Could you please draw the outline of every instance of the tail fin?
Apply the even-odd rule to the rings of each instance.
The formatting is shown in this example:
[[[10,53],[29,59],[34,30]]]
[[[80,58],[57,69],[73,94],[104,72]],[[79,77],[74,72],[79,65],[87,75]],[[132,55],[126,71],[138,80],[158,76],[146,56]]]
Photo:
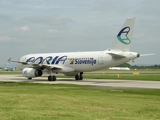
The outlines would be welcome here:
[[[110,48],[110,50],[117,50],[126,51],[130,51],[130,45],[132,40],[132,36],[135,20],[135,18],[128,18],[125,22],[124,24],[117,35],[116,38]]]

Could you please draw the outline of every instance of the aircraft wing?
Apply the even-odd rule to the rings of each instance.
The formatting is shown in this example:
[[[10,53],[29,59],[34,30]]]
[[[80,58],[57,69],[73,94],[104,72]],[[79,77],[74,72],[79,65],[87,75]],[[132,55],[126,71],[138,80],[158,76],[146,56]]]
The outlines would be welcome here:
[[[62,69],[64,67],[56,65],[40,64],[33,63],[29,63],[26,65],[30,65],[34,67],[32,68],[41,68],[54,69]]]
[[[7,60],[9,61],[7,62],[11,62],[20,63],[25,65],[29,65],[33,67],[34,68],[41,68],[54,69],[52,68],[57,69],[62,69],[63,67],[62,66],[54,65],[43,64],[31,63],[19,61],[15,60],[11,60],[11,58]]]
[[[45,68],[49,70],[51,69],[58,70],[62,72],[71,72],[75,71],[73,68],[65,66],[55,65],[42,64],[34,63],[23,62],[14,60],[11,60],[11,58],[7,61],[10,62],[20,63],[24,65],[29,65],[33,68],[38,69],[45,69]]]
[[[8,61],[9,63],[12,62],[24,64],[27,64],[27,62],[23,62],[15,60],[11,60],[11,58],[9,58]]]

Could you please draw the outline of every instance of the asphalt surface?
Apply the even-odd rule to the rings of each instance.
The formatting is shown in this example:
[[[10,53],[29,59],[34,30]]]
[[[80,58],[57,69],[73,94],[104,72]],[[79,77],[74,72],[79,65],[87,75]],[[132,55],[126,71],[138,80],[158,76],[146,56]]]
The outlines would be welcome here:
[[[77,81],[73,79],[75,78],[57,78],[57,81],[48,81],[46,77],[40,77],[31,79],[33,80],[28,80],[27,78],[17,75],[0,75],[0,81],[11,82],[26,82],[37,83],[54,84],[68,84],[85,85],[90,85],[95,87],[108,88],[131,88],[148,89],[160,89],[160,81],[146,81],[130,80],[117,80],[95,79],[85,79],[81,81]]]

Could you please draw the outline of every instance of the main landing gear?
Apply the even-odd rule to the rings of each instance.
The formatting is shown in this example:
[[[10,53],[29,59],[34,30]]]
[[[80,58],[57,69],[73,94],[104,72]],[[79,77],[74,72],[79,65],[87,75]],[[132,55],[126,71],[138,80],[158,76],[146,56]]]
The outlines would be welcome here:
[[[50,76],[48,76],[48,81],[56,81],[56,76],[53,75],[53,71],[51,69],[50,72]]]
[[[81,73],[77,73],[75,76],[75,80],[83,80],[83,75],[82,77],[83,73],[84,72],[79,72]]]
[[[51,75],[49,76],[48,77],[48,81],[56,81],[56,76]]]
[[[83,72],[79,72],[81,73],[77,73],[75,76],[75,80],[83,80]],[[48,76],[48,81],[56,81],[56,76],[52,75],[52,71],[50,76]]]

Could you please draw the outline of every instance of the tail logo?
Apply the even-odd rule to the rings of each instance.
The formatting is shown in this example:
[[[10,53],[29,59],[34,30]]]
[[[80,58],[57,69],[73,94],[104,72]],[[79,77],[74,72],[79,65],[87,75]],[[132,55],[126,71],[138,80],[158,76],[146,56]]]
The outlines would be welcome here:
[[[124,44],[129,45],[131,42],[127,35],[128,35],[129,31],[130,31],[130,27],[125,27],[118,33],[117,37],[120,42]]]

